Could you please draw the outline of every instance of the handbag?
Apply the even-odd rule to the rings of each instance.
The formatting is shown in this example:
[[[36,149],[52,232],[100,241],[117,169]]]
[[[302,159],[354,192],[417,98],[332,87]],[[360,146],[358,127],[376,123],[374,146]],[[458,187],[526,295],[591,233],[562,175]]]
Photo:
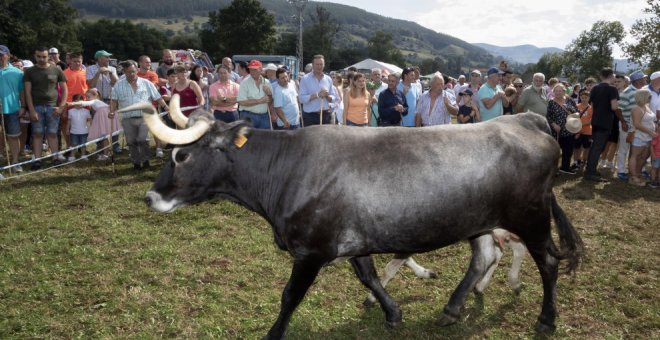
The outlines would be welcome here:
[[[630,144],[632,143],[634,139],[635,133],[634,131],[630,132],[627,132],[626,141],[626,143]]]

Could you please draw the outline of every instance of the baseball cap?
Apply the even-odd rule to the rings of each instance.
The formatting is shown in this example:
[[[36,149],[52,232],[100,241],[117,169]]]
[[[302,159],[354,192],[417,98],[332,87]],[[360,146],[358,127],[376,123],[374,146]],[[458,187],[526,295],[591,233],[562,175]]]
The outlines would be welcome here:
[[[497,68],[493,67],[487,71],[487,75],[489,76],[493,74],[504,74],[504,72],[503,72]]]
[[[0,55],[10,54],[10,51],[7,46],[3,45],[0,45]]]
[[[630,76],[629,76],[631,81],[635,81],[643,78],[646,76],[642,71],[638,70],[630,74]]]
[[[57,48],[53,47],[49,49],[48,52],[50,54],[59,54],[59,52]]]
[[[473,94],[472,90],[468,88],[463,91],[459,93],[461,94],[459,95],[467,95],[472,96]]]
[[[35,66],[34,65],[32,61],[25,59],[21,61],[23,62],[23,68],[25,69],[31,67]]]
[[[650,80],[652,81],[656,79],[660,78],[660,71],[655,71],[657,72],[653,72],[650,76]]]
[[[516,78],[513,82],[513,84],[523,84],[523,82],[521,78]]]
[[[276,65],[272,63],[268,63],[264,69],[264,70],[268,70],[275,71],[277,70],[277,66]]]
[[[248,64],[248,69],[257,69],[262,68],[263,65],[262,64],[259,60],[251,60]]]
[[[103,57],[108,57],[112,55],[112,54],[104,50],[99,50],[95,53],[94,57],[96,58]]]
[[[479,70],[475,69],[470,73],[473,74],[479,74],[477,75],[481,76],[481,72]]]

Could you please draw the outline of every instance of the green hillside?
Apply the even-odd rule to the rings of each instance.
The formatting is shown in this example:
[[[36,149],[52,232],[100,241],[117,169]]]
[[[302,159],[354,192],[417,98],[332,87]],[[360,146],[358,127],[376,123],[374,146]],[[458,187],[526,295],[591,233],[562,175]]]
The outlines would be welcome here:
[[[385,17],[353,7],[333,3],[309,1],[304,14],[304,25],[313,25],[312,17],[318,4],[328,10],[339,25],[336,39],[336,48],[348,47],[366,50],[366,42],[373,33],[379,30],[391,33],[395,43],[408,61],[414,63],[425,59],[439,57],[449,64],[453,64],[454,68],[485,67],[495,63],[494,57],[485,50],[454,37],[433,31],[413,22]],[[162,0],[157,2],[140,0],[107,0],[103,1],[87,0],[71,0],[72,5],[79,10],[83,18],[90,19],[101,17],[117,18],[121,19],[130,18],[161,30],[181,31],[185,26],[180,21],[191,22],[187,29],[193,29],[193,22],[198,24],[194,26],[199,28],[199,16],[205,17],[211,11],[227,6],[231,0]],[[280,32],[295,32],[297,23],[293,17],[293,8],[284,0],[263,0],[262,5],[273,14]]]

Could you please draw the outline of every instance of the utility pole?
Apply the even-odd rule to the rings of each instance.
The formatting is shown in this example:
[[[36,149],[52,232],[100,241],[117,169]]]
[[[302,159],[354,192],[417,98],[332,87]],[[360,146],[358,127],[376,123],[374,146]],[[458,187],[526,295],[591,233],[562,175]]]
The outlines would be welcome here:
[[[308,1],[309,0],[287,0],[290,4],[294,6],[297,11],[298,22],[299,26],[298,35],[298,41],[296,49],[296,52],[298,60],[298,72],[302,72],[304,67],[303,62],[303,15],[304,9]]]

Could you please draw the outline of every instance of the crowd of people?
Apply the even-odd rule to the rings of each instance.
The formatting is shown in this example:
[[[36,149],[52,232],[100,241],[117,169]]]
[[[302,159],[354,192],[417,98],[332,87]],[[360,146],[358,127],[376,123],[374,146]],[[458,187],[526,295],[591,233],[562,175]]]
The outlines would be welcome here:
[[[199,108],[211,111],[216,119],[229,123],[239,119],[249,119],[255,129],[293,130],[313,125],[334,124],[359,127],[422,127],[447,124],[467,124],[483,122],[504,115],[530,111],[546,117],[552,134],[560,144],[562,156],[559,173],[573,175],[582,170],[586,180],[607,181],[604,171],[611,171],[620,179],[639,186],[660,187],[660,142],[658,121],[660,117],[660,72],[654,72],[649,77],[638,70],[629,75],[615,74],[609,67],[602,70],[599,82],[592,78],[574,86],[537,72],[528,86],[510,71],[505,61],[483,72],[478,69],[454,79],[437,71],[426,84],[421,83],[419,67],[406,67],[399,73],[377,68],[362,73],[355,69],[326,73],[324,56],[316,54],[297,78],[284,66],[271,64],[264,65],[258,60],[234,63],[228,56],[213,70],[201,65],[177,63],[173,51],[164,49],[157,70],[152,70],[151,58],[145,54],[136,61],[128,60],[121,64],[121,76],[109,62],[112,53],[102,50],[95,52],[95,63],[85,66],[79,53],[67,53],[65,61],[60,60],[58,48],[37,47],[33,55],[35,62],[14,58],[6,46],[0,44],[0,95],[2,99],[3,129],[11,163],[18,163],[20,157],[32,157],[31,170],[40,170],[43,151],[50,150],[53,165],[76,159],[76,152],[60,153],[60,147],[82,146],[80,158],[87,159],[85,143],[122,129],[134,168],[138,171],[150,167],[151,152],[148,131],[139,110],[116,114],[118,110],[139,102],[149,101],[161,111],[169,111],[168,103],[174,94],[178,94],[183,114],[187,115]],[[109,140],[104,139],[96,146],[106,150],[97,157],[101,162],[109,158]],[[155,139],[155,157],[163,157],[167,146]],[[123,152],[114,136],[114,152]],[[22,166],[12,166],[13,171],[22,172]],[[650,171],[645,170],[650,157]]]

